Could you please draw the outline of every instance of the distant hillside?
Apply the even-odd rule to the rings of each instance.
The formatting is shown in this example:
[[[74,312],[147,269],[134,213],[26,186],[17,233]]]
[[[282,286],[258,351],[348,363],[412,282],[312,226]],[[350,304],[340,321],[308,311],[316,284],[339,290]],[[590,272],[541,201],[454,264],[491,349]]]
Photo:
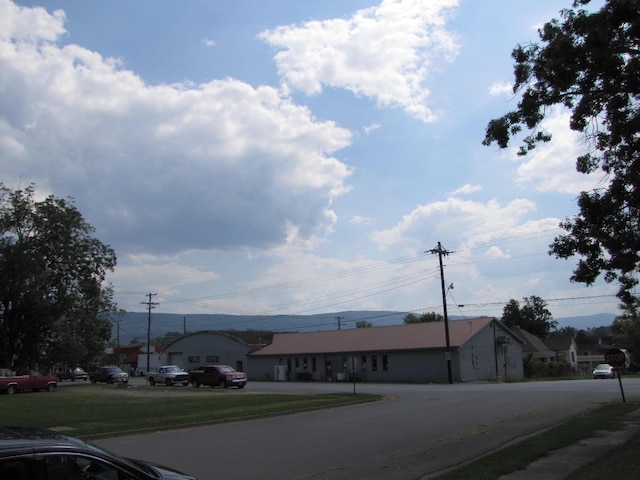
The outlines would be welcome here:
[[[602,326],[610,326],[618,315],[609,313],[601,313],[585,316],[580,316],[560,318],[554,319],[559,322],[559,327],[573,327],[579,330],[585,330]]]
[[[289,315],[251,316],[216,314],[173,314],[151,312],[151,338],[163,336],[168,332],[193,332],[207,330],[236,330],[240,331],[251,330],[282,332],[293,331],[302,332],[338,329],[338,321],[341,328],[355,328],[357,321],[366,321],[375,326],[398,325],[402,324],[407,312],[387,311],[346,311],[312,315]],[[120,320],[120,333],[122,342],[127,343],[134,338],[140,341],[146,341],[148,318],[148,312],[127,312]],[[586,316],[556,318],[560,328],[570,326],[580,330],[585,330],[602,326],[610,326],[616,315],[608,313],[603,313]],[[462,317],[451,316],[452,321]],[[116,335],[115,327],[112,335]]]

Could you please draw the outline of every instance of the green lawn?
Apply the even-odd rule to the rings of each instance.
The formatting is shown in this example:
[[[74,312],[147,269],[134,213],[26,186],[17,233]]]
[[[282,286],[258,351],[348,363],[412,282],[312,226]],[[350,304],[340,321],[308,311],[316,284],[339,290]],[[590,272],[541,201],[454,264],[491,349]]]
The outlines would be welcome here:
[[[62,430],[72,436],[91,436],[133,430],[230,420],[269,414],[291,413],[310,409],[325,408],[378,400],[381,396],[373,395],[326,394],[308,395],[284,394],[251,394],[243,391],[205,388],[197,389],[176,387],[168,388],[135,387],[121,388],[111,385],[86,385],[60,387],[54,392],[26,392],[13,395],[1,394],[0,399],[0,425],[32,426]]]

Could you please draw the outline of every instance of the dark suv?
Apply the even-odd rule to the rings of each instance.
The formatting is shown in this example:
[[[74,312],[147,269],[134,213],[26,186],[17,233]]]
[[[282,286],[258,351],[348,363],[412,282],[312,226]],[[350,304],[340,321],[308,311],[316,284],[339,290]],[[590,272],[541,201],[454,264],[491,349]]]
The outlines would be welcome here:
[[[110,453],[88,443],[53,431],[26,427],[0,427],[0,479],[27,480],[53,479],[58,480],[85,479],[116,479],[149,480],[169,479],[178,480],[195,480],[195,478],[172,469],[147,462],[127,459]]]
[[[122,371],[119,367],[115,366],[103,366],[96,371],[90,374],[90,381],[93,383],[99,382],[114,383],[128,383],[128,374]]]

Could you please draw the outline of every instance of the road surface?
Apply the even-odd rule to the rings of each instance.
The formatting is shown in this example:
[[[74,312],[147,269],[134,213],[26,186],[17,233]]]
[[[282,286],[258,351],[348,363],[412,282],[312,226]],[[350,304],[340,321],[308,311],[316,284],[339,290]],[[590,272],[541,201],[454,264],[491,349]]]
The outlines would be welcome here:
[[[356,392],[384,394],[386,399],[379,402],[254,420],[104,439],[93,442],[121,455],[157,462],[191,473],[201,480],[216,479],[333,479],[376,479],[395,480],[416,479],[426,474],[436,472],[496,449],[508,442],[553,425],[604,402],[622,401],[618,380],[579,380],[504,384],[404,385],[386,384],[357,384]],[[250,382],[245,389],[225,392],[236,395],[282,392],[336,392],[353,393],[353,385],[346,383],[300,383]],[[626,401],[640,401],[640,379],[622,379]]]

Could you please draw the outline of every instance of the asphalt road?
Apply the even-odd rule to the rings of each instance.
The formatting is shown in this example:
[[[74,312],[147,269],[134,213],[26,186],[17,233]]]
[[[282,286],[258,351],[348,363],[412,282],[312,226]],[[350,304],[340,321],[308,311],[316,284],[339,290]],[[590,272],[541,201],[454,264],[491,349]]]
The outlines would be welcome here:
[[[97,440],[93,442],[121,455],[157,462],[191,473],[201,480],[216,479],[387,479],[396,480],[415,479],[460,463],[496,449],[508,442],[553,425],[603,402],[622,401],[618,380],[566,381],[504,384],[404,385],[378,384],[357,384],[356,392],[384,394],[385,400],[368,404],[208,426]],[[244,395],[275,392],[353,392],[353,385],[346,383],[275,383],[251,382],[243,389],[225,393]],[[621,379],[627,401],[640,401],[640,379]]]

